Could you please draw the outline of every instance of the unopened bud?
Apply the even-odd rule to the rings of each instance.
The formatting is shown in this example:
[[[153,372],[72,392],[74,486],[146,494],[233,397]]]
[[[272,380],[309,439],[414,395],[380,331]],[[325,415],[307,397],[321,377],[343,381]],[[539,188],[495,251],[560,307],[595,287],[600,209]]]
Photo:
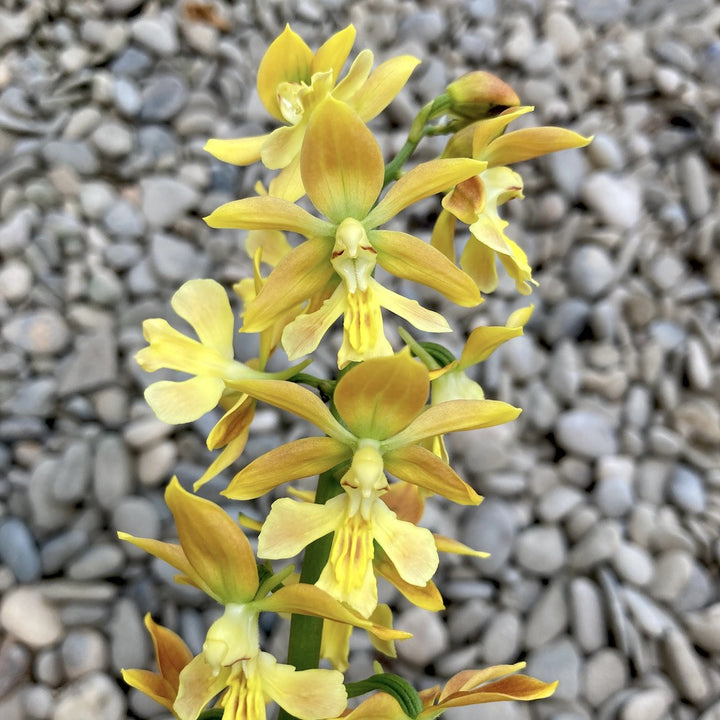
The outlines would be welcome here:
[[[446,92],[450,99],[450,113],[468,120],[478,120],[487,117],[495,107],[512,107],[520,105],[520,100],[516,93],[509,85],[493,74],[483,71],[475,71],[466,74],[446,87]]]

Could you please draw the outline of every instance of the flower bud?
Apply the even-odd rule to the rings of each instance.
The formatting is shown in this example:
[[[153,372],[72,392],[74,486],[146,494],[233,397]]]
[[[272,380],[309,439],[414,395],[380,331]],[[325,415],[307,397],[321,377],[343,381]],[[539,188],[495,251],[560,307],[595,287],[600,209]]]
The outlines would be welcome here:
[[[493,74],[483,71],[475,71],[466,74],[446,87],[446,92],[450,99],[450,112],[459,117],[472,121],[486,118],[494,108],[518,106],[521,101],[515,92],[509,85]]]

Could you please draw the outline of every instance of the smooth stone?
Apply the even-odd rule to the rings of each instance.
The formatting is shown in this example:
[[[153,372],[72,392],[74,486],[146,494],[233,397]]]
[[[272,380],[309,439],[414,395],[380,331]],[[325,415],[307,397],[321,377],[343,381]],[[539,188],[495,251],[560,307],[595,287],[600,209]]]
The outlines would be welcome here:
[[[570,615],[573,634],[581,649],[587,653],[593,652],[606,645],[607,636],[606,616],[601,593],[599,587],[593,580],[583,577],[577,577],[570,582]]]
[[[155,487],[167,482],[177,461],[178,450],[175,441],[167,440],[142,450],[137,460],[137,476],[140,483],[145,486]]]
[[[55,702],[54,695],[50,688],[43,685],[35,684],[33,685],[28,685],[23,689],[22,696],[22,702],[25,713],[29,720],[46,720],[51,717]]]
[[[640,587],[647,586],[653,578],[654,572],[653,558],[645,549],[631,542],[621,540],[619,547],[612,559],[613,566],[620,578]]]
[[[583,670],[582,684],[583,688],[583,694],[592,707],[598,708],[610,697],[624,688],[628,680],[628,671],[627,660],[620,651],[614,648],[603,648],[587,658]]]
[[[116,380],[118,376],[118,353],[116,336],[109,327],[103,327],[90,334],[79,335],[76,339],[76,347],[75,352],[68,363],[62,368],[59,391],[61,395],[68,395],[96,390]]]
[[[23,681],[27,682],[31,665],[31,654],[29,650],[21,644],[4,639],[4,641],[0,647],[0,698],[4,697],[15,687]]]
[[[177,283],[202,275],[207,265],[207,259],[199,255],[194,246],[187,242],[173,236],[160,233],[155,233],[152,238],[150,250],[152,263],[158,275],[164,279]]]
[[[96,720],[100,717],[104,720],[124,720],[126,711],[126,703],[124,694],[116,682],[106,675],[101,673],[92,673],[63,688],[58,697],[52,720]]]
[[[552,525],[544,526],[536,525],[528,528],[519,535],[515,545],[515,555],[519,564],[529,573],[547,577],[552,576],[562,568],[566,561],[567,555],[567,543],[564,535],[560,529]]]
[[[490,553],[490,558],[475,559],[474,562],[483,574],[492,577],[501,572],[506,565],[512,551],[516,532],[517,522],[510,506],[504,501],[492,497],[487,499],[478,507],[473,509],[472,514],[468,513],[462,525],[461,540],[469,546]]]
[[[24,522],[19,518],[13,516],[0,519],[0,560],[11,570],[18,582],[24,584],[36,582],[40,579],[42,572],[39,552],[34,538],[30,530]]]
[[[25,263],[18,259],[12,258],[5,260],[3,265],[0,269],[0,296],[11,303],[19,303],[27,297],[32,288],[33,280],[33,275],[32,271]]]
[[[161,521],[155,506],[148,498],[132,496],[122,500],[112,512],[112,526],[115,530],[125,532],[138,537],[159,539],[161,532]],[[123,543],[123,549],[129,554],[138,557],[144,557],[144,551],[127,543]],[[137,550],[138,555],[130,551]]]
[[[619,715],[619,720],[664,720],[668,717],[667,713],[673,701],[673,694],[668,689],[659,687],[642,690],[632,695],[630,699],[623,705]]]
[[[29,483],[28,496],[33,524],[38,529],[50,531],[67,525],[73,515],[74,507],[59,503],[55,498],[53,492],[53,486],[58,465],[56,460],[47,458],[40,461],[33,471]]]
[[[59,572],[69,560],[73,557],[82,549],[88,545],[88,535],[85,531],[75,528],[67,531],[47,541],[43,546],[40,553],[41,557],[43,573],[46,575],[53,575]]]
[[[113,187],[108,183],[99,180],[96,180],[81,184],[79,195],[80,204],[85,215],[90,219],[99,220],[107,213],[116,200],[117,196]]]
[[[417,667],[423,667],[448,650],[449,642],[447,628],[438,615],[417,607],[412,607],[400,613],[397,619],[397,625],[412,633],[413,637],[400,643],[396,647],[399,658]]]
[[[599,508],[605,516],[615,518],[624,516],[631,510],[634,504],[634,499],[632,481],[620,476],[603,478],[597,482],[593,494],[593,499]]]
[[[36,680],[43,683],[49,687],[56,688],[60,686],[64,680],[64,674],[58,648],[40,649],[36,654],[33,665],[33,675]]]
[[[665,659],[667,672],[681,698],[700,705],[708,696],[710,688],[702,661],[682,632],[678,630],[670,630],[661,639],[661,653]]]
[[[559,485],[551,488],[539,498],[536,510],[537,515],[540,520],[546,523],[557,522],[561,520],[584,500],[584,493],[575,488],[569,487],[563,485]]]
[[[704,512],[706,505],[705,485],[701,476],[687,465],[680,464],[675,469],[669,481],[668,490],[669,499],[680,509],[691,514],[696,514]]]
[[[67,569],[67,576],[73,580],[80,581],[95,580],[118,576],[125,564],[125,555],[118,545],[105,542],[95,544],[71,563]]]
[[[630,8],[629,0],[577,0],[575,9],[580,19],[586,22],[593,24],[602,25],[617,22],[624,19]]]
[[[71,338],[70,331],[64,318],[56,310],[46,309],[17,314],[2,326],[2,334],[5,340],[33,354],[42,355],[53,355],[62,352],[67,346]]]
[[[146,223],[144,218],[137,206],[127,200],[121,198],[115,202],[113,204],[103,218],[103,222],[107,230],[114,236],[119,236],[140,237],[144,234],[146,227]]]
[[[544,20],[543,29],[545,35],[552,44],[556,55],[560,59],[565,59],[574,57],[578,53],[582,46],[582,37],[575,23],[571,17],[563,12],[559,11],[551,11]],[[595,140],[597,140],[597,134]]]
[[[640,185],[632,177],[618,177],[603,171],[598,171],[589,176],[582,188],[582,197],[591,209],[595,211],[603,222],[608,225],[625,229],[633,228],[640,221],[642,206],[642,197]]]
[[[564,450],[590,459],[617,454],[618,446],[617,439],[613,425],[606,415],[594,410],[576,409],[561,413],[556,426],[556,435],[558,443]]]
[[[567,629],[569,617],[567,597],[567,586],[564,579],[553,581],[532,606],[526,622],[525,635],[525,647],[529,649],[536,649],[550,642]]]
[[[688,615],[684,620],[688,628],[689,636],[697,646],[705,650],[711,654],[716,653],[720,653],[720,601],[696,613]]]
[[[153,78],[144,88],[142,92],[142,104],[140,112],[140,116],[142,120],[166,121],[175,116],[184,106],[187,100],[188,90],[184,81],[174,75],[161,75]]]
[[[698,154],[692,153],[683,157],[679,164],[679,174],[685,201],[690,217],[695,220],[701,219],[707,215],[712,206],[713,198],[704,160]]]
[[[45,144],[42,149],[42,154],[47,163],[52,166],[58,166],[67,165],[81,175],[96,175],[99,169],[99,162],[95,154],[85,141],[62,140],[62,141],[54,140]]]
[[[605,520],[593,525],[571,549],[568,558],[569,567],[580,570],[587,570],[612,557],[619,549],[621,536],[617,524],[610,520]]]
[[[82,440],[71,443],[64,452],[58,466],[53,487],[54,496],[62,503],[73,503],[83,499],[86,494],[90,482],[91,462],[91,451],[88,443]]]
[[[526,674],[547,682],[558,681],[558,686],[553,697],[559,700],[573,700],[578,697],[580,688],[581,656],[572,640],[565,638],[532,651],[528,654]]]
[[[486,626],[480,641],[480,655],[483,663],[490,665],[511,663],[516,660],[520,651],[523,626],[518,614],[512,610],[502,610],[494,616]]]
[[[653,638],[659,638],[669,630],[678,628],[677,623],[669,612],[654,602],[643,593],[628,587],[624,587],[622,593],[624,602],[635,622],[636,626],[649,636]]]
[[[690,552],[678,549],[670,549],[659,555],[656,560],[654,577],[649,587],[650,594],[657,600],[668,602],[673,602],[680,594],[686,586],[691,575],[694,561]]]
[[[108,510],[112,510],[118,502],[131,492],[132,484],[132,476],[131,461],[121,434],[107,433],[98,440],[95,454],[93,478],[93,488],[95,497],[102,508]]]
[[[142,195],[142,211],[150,226],[157,228],[171,226],[197,204],[199,197],[198,192],[184,183],[169,176],[154,176],[141,179],[140,184]]]
[[[0,606],[0,623],[9,635],[13,636],[23,643],[34,649],[38,649],[52,645],[58,641],[62,635],[63,629],[58,612],[43,596],[37,586],[26,585],[14,588],[5,593]]]
[[[112,159],[117,159],[126,155],[132,150],[133,144],[133,136],[131,131],[122,123],[115,121],[109,121],[101,124],[96,128],[91,137],[92,141],[102,154]]]
[[[114,672],[118,672],[123,668],[143,667],[146,663],[149,649],[149,638],[145,628],[139,611],[135,603],[127,598],[121,598],[115,603],[111,619],[108,626],[110,636],[111,666]]]
[[[692,387],[702,391],[706,391],[710,389],[713,381],[713,367],[708,353],[701,341],[694,337],[689,337],[687,344],[687,370],[688,378]]]
[[[168,14],[164,14],[158,17],[141,17],[133,23],[131,31],[133,39],[143,46],[161,57],[172,57],[178,52],[179,44],[176,28],[172,16]]]
[[[615,265],[605,248],[589,244],[580,246],[571,255],[569,263],[571,285],[577,294],[591,300],[597,298],[605,293],[615,281],[616,272]]]
[[[104,671],[107,667],[109,653],[107,640],[100,631],[87,628],[83,628],[70,631],[63,640],[60,648],[62,660],[66,675],[69,680],[75,680],[92,672]]]

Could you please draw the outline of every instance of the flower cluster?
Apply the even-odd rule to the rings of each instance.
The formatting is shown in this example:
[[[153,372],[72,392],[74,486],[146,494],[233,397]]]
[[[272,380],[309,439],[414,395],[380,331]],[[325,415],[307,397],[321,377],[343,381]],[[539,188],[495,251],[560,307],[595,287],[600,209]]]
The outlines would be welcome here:
[[[195,483],[194,490],[241,460],[258,403],[265,403],[312,423],[322,434],[296,439],[241,465],[221,494],[233,500],[252,500],[293,481],[320,475],[316,488],[276,499],[264,521],[243,521],[257,533],[257,558],[242,528],[222,507],[187,490],[173,477],[164,495],[177,525],[178,544],[119,533],[121,537],[176,568],[177,581],[198,588],[222,606],[224,612],[210,627],[200,653],[195,657],[175,633],[145,618],[156,652],[158,671],[125,670],[124,679],[162,704],[179,719],[262,720],[269,702],[281,705],[281,718],[433,719],[449,707],[505,700],[530,700],[550,696],[556,686],[518,673],[523,664],[460,672],[443,687],[416,692],[402,677],[381,672],[360,683],[344,684],[353,627],[369,633],[378,652],[393,656],[395,643],[409,635],[392,627],[392,610],[378,602],[377,578],[390,582],[411,602],[433,612],[444,608],[441,591],[433,582],[441,551],[483,557],[485,553],[421,527],[425,501],[435,494],[460,505],[477,506],[483,498],[452,469],[443,436],[513,421],[521,409],[487,397],[470,372],[502,343],[522,334],[533,306],[516,310],[503,327],[481,326],[470,332],[459,360],[438,343],[420,342],[404,327],[397,330],[405,345],[394,347],[385,331],[383,308],[423,333],[453,332],[445,316],[382,284],[374,275],[378,266],[391,276],[425,285],[461,307],[473,308],[498,286],[498,260],[523,295],[535,284],[526,254],[508,235],[499,209],[512,198],[522,198],[522,177],[510,165],[551,152],[586,145],[590,139],[561,128],[532,127],[506,132],[508,124],[531,111],[507,84],[485,72],[469,73],[420,111],[399,154],[388,163],[366,122],[381,113],[403,87],[419,60],[409,56],[396,57],[374,68],[370,50],[360,52],[343,76],[356,34],[352,25],[335,34],[314,53],[288,26],[268,49],[258,69],[257,90],[264,107],[282,126],[261,137],[210,140],[205,148],[221,161],[244,165],[259,161],[276,173],[257,195],[223,204],[205,219],[210,227],[243,229],[255,273],[234,285],[243,305],[241,334],[259,333],[259,357],[243,364],[234,357],[235,318],[226,290],[213,279],[192,279],[175,292],[171,307],[196,333],[196,339],[180,332],[163,319],[145,320],[143,331],[147,344],[135,357],[144,371],[171,370],[190,377],[150,383],[144,396],[161,421],[178,424],[195,421],[219,407],[223,411],[207,438],[208,449],[221,451]],[[280,347],[291,363],[312,354],[336,321],[343,319],[335,376],[322,379],[304,372],[310,359],[276,372],[266,370],[271,355]],[[431,242],[384,226],[413,203],[442,193]],[[262,611],[292,615],[287,665],[261,648],[258,619]],[[448,134],[443,156],[403,170],[423,136]],[[458,224],[467,226],[468,238],[456,264],[455,237]],[[271,563],[291,559],[305,551],[301,570]],[[352,711],[346,710],[347,697],[372,693]],[[319,668],[324,657],[335,669]]]

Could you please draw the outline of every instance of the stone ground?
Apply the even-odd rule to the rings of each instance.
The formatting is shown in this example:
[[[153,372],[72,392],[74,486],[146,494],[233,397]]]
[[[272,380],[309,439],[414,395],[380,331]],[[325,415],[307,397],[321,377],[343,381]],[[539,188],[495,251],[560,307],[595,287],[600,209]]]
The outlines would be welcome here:
[[[467,69],[493,70],[516,87],[524,103],[537,105],[533,123],[556,123],[596,137],[591,147],[546,158],[523,167],[527,199],[505,207],[512,234],[528,251],[540,282],[529,330],[486,361],[479,376],[488,396],[520,404],[526,411],[515,425],[459,435],[450,443],[461,471],[487,499],[476,511],[433,504],[425,518],[430,527],[492,552],[489,561],[444,561],[439,578],[449,608],[443,616],[427,615],[383,591],[398,606],[398,625],[416,631],[393,666],[424,684],[474,665],[527,660],[530,673],[561,682],[554,698],[530,706],[509,704],[453,711],[452,719],[536,720],[718,720],[720,713],[720,597],[718,582],[720,506],[720,208],[718,201],[720,154],[720,6],[710,0],[552,0],[211,2],[212,12],[198,12],[199,3],[128,0],[6,0],[0,13],[0,588],[0,716],[6,720],[160,719],[160,707],[122,686],[119,668],[149,666],[151,652],[141,623],[144,612],[181,631],[195,651],[218,609],[191,590],[174,585],[168,568],[115,539],[117,529],[170,540],[174,529],[161,493],[172,471],[189,483],[209,460],[203,444],[211,419],[185,427],[167,427],[152,418],[141,397],[148,379],[134,364],[144,318],[169,314],[169,297],[185,279],[208,275],[229,285],[250,270],[236,232],[208,230],[200,218],[224,201],[249,194],[261,171],[223,166],[201,151],[207,137],[255,134],[271,128],[254,91],[255,70],[266,46],[288,20],[312,47],[351,21],[358,29],[356,48],[371,47],[379,60],[408,51],[424,61],[377,129],[389,153],[398,148],[416,110]],[[459,328],[502,322],[521,300],[506,285],[470,316],[446,308]],[[250,442],[249,458],[300,432],[273,410],[264,409]],[[406,214],[407,226],[427,238],[436,198]],[[354,677],[369,671],[372,654],[358,640]],[[410,286],[403,289],[433,304],[433,293]],[[282,630],[270,642],[282,652]]]

